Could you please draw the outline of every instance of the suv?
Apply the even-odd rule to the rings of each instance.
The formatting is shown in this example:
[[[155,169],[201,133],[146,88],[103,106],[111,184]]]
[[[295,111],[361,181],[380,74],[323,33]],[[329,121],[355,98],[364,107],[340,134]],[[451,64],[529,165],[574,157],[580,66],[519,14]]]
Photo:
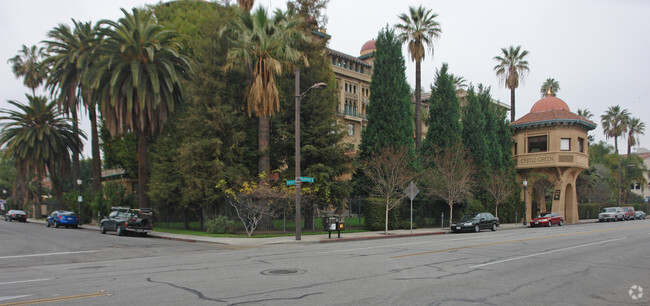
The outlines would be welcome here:
[[[621,221],[625,219],[624,210],[620,207],[608,207],[603,209],[603,210],[599,215],[599,222],[608,221],[612,220],[615,221],[621,220]]]
[[[148,232],[153,231],[153,212],[150,208],[134,209],[127,207],[111,207],[112,211],[107,218],[102,219],[99,226],[102,234],[104,234],[108,231],[116,231],[118,236],[122,236],[130,232],[133,233],[137,233],[146,236]]]
[[[635,219],[635,209],[632,207],[620,207],[623,209],[624,213],[624,219],[627,220],[631,220]]]

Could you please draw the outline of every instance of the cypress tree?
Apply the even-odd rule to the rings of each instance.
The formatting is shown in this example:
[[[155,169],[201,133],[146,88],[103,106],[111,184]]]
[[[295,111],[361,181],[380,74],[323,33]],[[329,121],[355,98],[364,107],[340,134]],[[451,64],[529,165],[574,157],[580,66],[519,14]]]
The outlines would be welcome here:
[[[432,155],[437,150],[450,147],[455,144],[461,142],[461,136],[462,126],[460,122],[460,103],[456,95],[456,91],[453,85],[453,78],[448,72],[448,65],[444,62],[441,69],[436,71],[436,79],[435,83],[431,88],[431,99],[429,117],[429,128],[425,139],[423,143],[421,152],[425,155]]]
[[[388,146],[403,147],[413,150],[414,141],[413,136],[412,115],[410,107],[411,101],[410,88],[406,80],[405,63],[400,42],[392,29],[386,27],[379,32],[376,42],[377,50],[375,54],[373,76],[370,86],[370,104],[367,110],[368,124],[362,135],[362,141],[360,147],[362,159],[374,153],[379,153],[381,149]]]
[[[467,92],[467,104],[462,110],[462,135],[463,143],[474,163],[477,171],[479,181],[484,181],[488,178],[491,167],[491,164],[488,155],[489,150],[486,131],[486,121],[485,110],[476,93],[472,85]]]

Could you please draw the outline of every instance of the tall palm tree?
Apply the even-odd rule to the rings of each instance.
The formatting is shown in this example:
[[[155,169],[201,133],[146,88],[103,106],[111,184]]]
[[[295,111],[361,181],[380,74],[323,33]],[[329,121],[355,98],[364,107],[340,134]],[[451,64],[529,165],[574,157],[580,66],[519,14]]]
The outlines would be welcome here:
[[[434,40],[440,37],[441,31],[440,25],[436,19],[438,15],[420,5],[418,8],[413,7],[409,7],[409,14],[402,14],[398,16],[402,23],[395,25],[399,33],[398,38],[403,42],[408,43],[408,51],[412,60],[416,65],[415,104],[415,144],[417,150],[420,147],[422,134],[421,115],[420,109],[421,107],[421,62],[425,59],[426,51],[430,51],[433,56],[434,50]]]
[[[511,92],[511,122],[515,122],[515,89],[518,88],[520,81],[524,79],[525,75],[529,70],[528,61],[524,59],[529,52],[526,50],[521,50],[521,46],[513,47],[515,46],[511,46],[507,49],[505,48],[501,48],[502,54],[493,58],[499,63],[494,68],[496,74]]]
[[[261,153],[258,162],[258,170],[260,174],[270,175],[269,138],[269,127],[270,119],[279,109],[279,95],[275,78],[282,73],[283,66],[291,67],[301,59],[306,66],[308,64],[306,56],[296,47],[311,40],[300,28],[303,20],[293,14],[276,11],[274,17],[269,20],[266,9],[260,7],[252,14],[241,12],[230,27],[223,30],[222,34],[228,34],[231,41],[231,47],[228,52],[224,69],[228,70],[243,67],[250,72],[250,82],[245,95],[247,103],[249,116],[255,115],[258,119],[258,148]]]
[[[237,0],[240,9],[246,12],[250,12],[254,4],[254,0]]]
[[[540,89],[540,91],[542,98],[550,94],[554,97],[555,97],[557,93],[560,89],[559,82],[552,78],[548,78],[542,85]]]
[[[7,101],[19,110],[12,110],[2,109],[0,120],[0,145],[6,146],[5,154],[16,161],[17,171],[25,173],[35,173],[37,177],[38,194],[37,199],[38,208],[40,207],[42,196],[42,183],[46,168],[51,172],[69,168],[70,153],[80,151],[82,147],[81,142],[70,123],[70,119],[63,117],[62,113],[56,107],[56,102],[48,102],[46,98],[27,95],[29,104],[25,105],[15,101]],[[34,206],[34,212],[38,211]],[[85,137],[84,133],[80,134]]]
[[[131,131],[137,136],[138,166],[138,194],[140,208],[150,208],[147,192],[148,177],[149,173],[147,149],[149,135],[154,135],[161,132],[165,123],[176,106],[185,101],[185,90],[180,77],[191,72],[190,59],[184,54],[180,53],[181,47],[175,40],[177,33],[166,29],[157,23],[151,12],[134,8],[130,13],[123,9],[124,16],[117,21],[103,20],[99,22],[100,32],[106,38],[97,50],[99,61],[93,63],[87,82],[97,91],[96,97],[102,102],[100,106],[106,125],[112,135]]]
[[[35,96],[35,89],[41,85],[46,77],[47,73],[47,66],[43,65],[42,60],[46,55],[46,53],[42,47],[38,47],[35,45],[28,47],[22,44],[22,48],[17,55],[7,61],[12,64],[12,70],[16,77],[23,77],[23,84],[32,90],[32,95]]]
[[[627,152],[628,156],[630,155],[631,147],[639,144],[639,136],[644,134],[645,130],[645,126],[644,122],[640,121],[640,118],[633,117],[628,120],[627,125]]]
[[[452,83],[456,91],[457,90],[466,89],[467,87],[466,81],[465,78],[461,76],[457,76],[453,74],[450,74],[452,81]]]
[[[593,113],[592,113],[587,109],[578,109],[577,112],[578,115],[588,120],[592,120],[590,119],[593,118]]]
[[[89,56],[89,52],[85,47],[83,39],[76,30],[83,25],[73,19],[74,30],[64,24],[60,24],[52,30],[48,32],[48,37],[52,40],[44,41],[48,47],[48,52],[50,55],[45,61],[50,68],[50,72],[46,84],[59,106],[67,114],[71,115],[73,127],[76,134],[79,130],[78,123],[78,112],[79,106],[78,93],[82,77],[83,70],[79,65],[81,58]],[[80,176],[80,170],[79,158],[80,150],[75,150],[73,156],[73,163],[72,180],[75,187]]]
[[[618,137],[622,136],[627,130],[627,124],[629,120],[629,113],[627,109],[623,109],[618,105],[614,106],[610,106],[606,112],[601,117],[601,122],[604,134],[605,134],[606,138],[614,138],[615,144],[615,152],[618,156]]]

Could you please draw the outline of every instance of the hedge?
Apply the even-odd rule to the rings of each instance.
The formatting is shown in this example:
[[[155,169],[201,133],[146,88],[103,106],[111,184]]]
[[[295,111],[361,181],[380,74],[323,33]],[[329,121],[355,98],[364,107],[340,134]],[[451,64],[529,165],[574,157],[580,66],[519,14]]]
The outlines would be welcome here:
[[[385,211],[386,207],[385,203],[383,199],[373,198],[367,198],[364,202],[364,211],[366,226],[367,230],[376,231],[385,230]],[[389,211],[388,230],[394,229],[399,226],[399,209],[395,208]]]

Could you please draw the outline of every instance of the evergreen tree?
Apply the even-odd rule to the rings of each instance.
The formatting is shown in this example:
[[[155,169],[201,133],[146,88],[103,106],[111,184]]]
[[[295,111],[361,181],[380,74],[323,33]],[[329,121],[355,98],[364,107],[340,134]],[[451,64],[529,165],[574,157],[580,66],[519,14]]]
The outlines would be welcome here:
[[[412,121],[410,88],[406,80],[405,63],[400,42],[392,29],[387,27],[380,31],[376,40],[376,50],[373,71],[373,76],[370,86],[370,104],[367,110],[368,124],[362,135],[362,139],[360,147],[360,158],[366,158],[374,153],[378,153],[384,148],[389,146],[398,147],[406,147],[412,152],[414,146]]]
[[[486,131],[486,120],[485,111],[472,85],[467,92],[467,104],[462,110],[462,135],[463,143],[474,163],[481,180],[487,179],[488,171],[492,166],[488,158],[488,143]]]
[[[426,138],[423,143],[422,148],[422,154],[429,156],[434,154],[436,150],[447,148],[452,146],[461,142],[461,136],[462,126],[460,122],[460,103],[457,97],[452,75],[448,73],[448,65],[444,62],[441,69],[436,71],[436,79],[435,83],[431,88],[431,99],[429,117],[429,127]]]

